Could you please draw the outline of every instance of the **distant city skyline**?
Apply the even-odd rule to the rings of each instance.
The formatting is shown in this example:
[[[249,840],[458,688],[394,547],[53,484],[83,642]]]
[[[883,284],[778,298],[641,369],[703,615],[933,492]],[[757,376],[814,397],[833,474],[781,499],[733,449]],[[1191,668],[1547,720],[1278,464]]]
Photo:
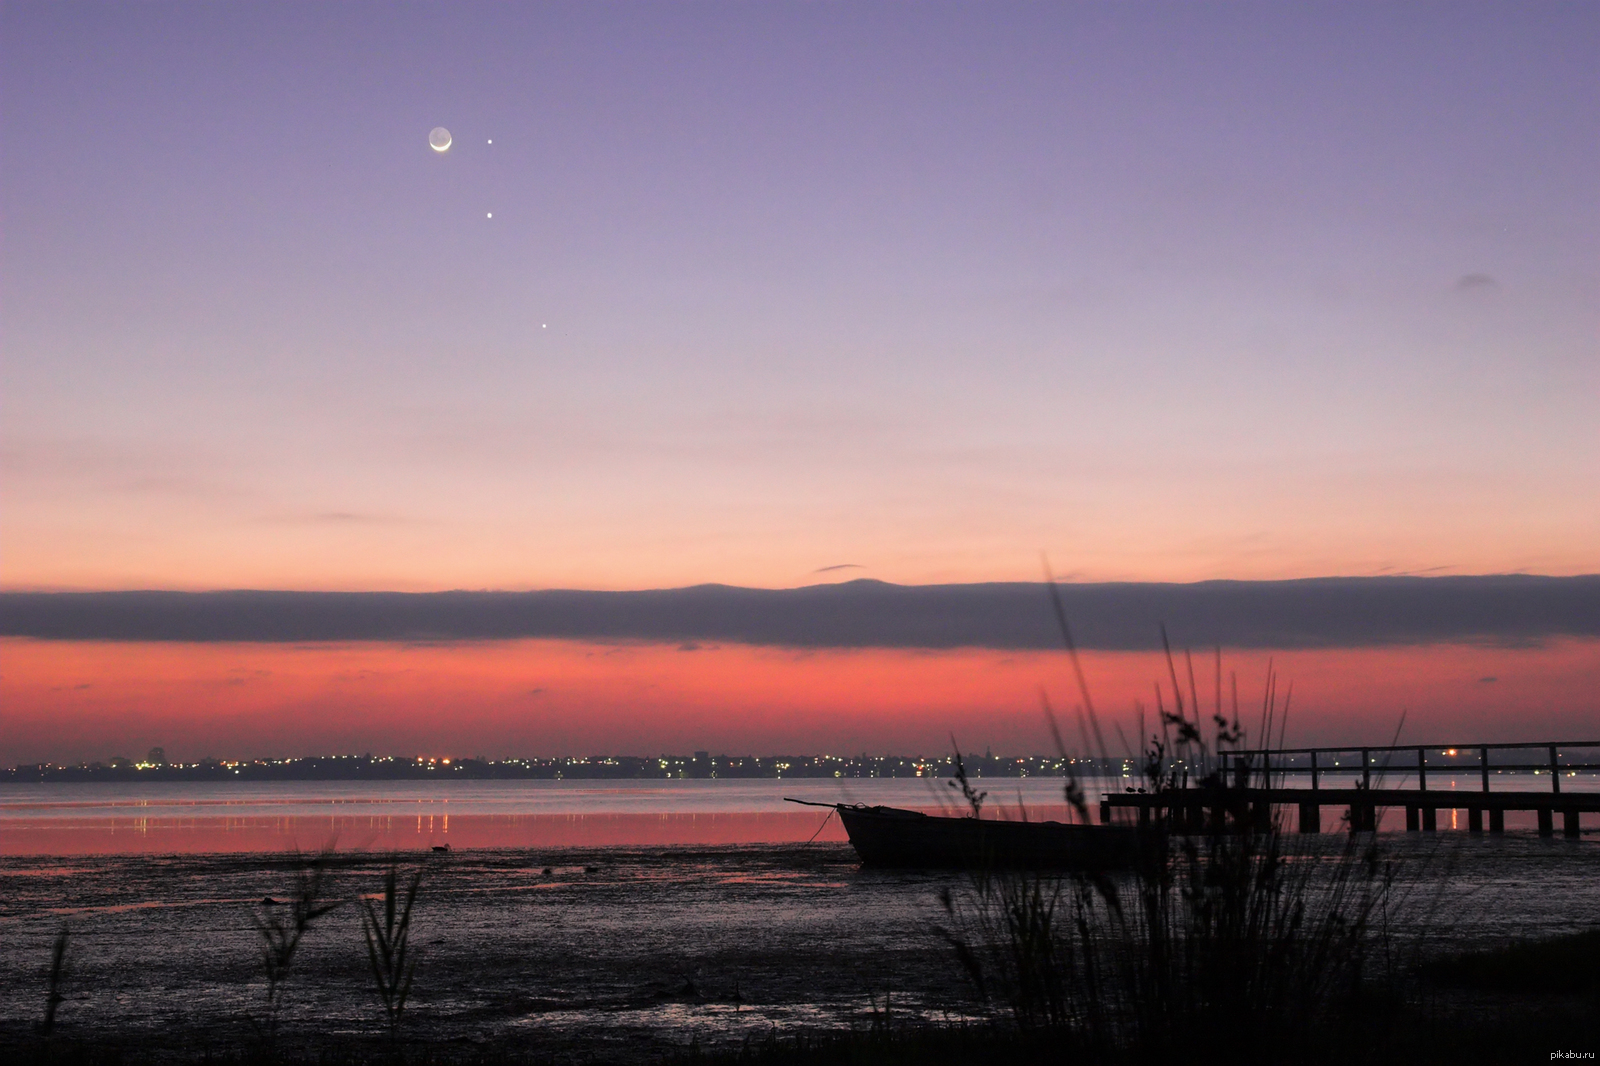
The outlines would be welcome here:
[[[12,780],[231,780],[462,779],[652,779],[917,777],[935,778],[953,773],[956,763],[952,753],[926,755],[884,754],[834,755],[817,753],[766,755],[715,753],[704,751],[646,755],[623,753],[541,757],[417,756],[330,754],[248,759],[208,757],[189,762],[169,761],[154,748],[148,757],[119,756],[77,764],[35,764],[0,768]],[[1089,757],[987,752],[962,754],[965,770],[975,775],[1060,776],[1079,765],[1086,771],[1137,769],[1137,757]]]

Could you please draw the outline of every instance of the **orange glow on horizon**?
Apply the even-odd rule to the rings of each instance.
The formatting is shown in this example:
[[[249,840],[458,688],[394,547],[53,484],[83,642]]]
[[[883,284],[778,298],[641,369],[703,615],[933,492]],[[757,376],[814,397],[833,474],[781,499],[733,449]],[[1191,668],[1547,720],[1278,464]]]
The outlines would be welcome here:
[[[0,763],[104,761],[162,746],[173,760],[370,752],[443,758],[717,751],[733,754],[943,752],[953,733],[964,749],[1024,753],[1052,749],[1039,694],[1047,692],[1073,748],[1083,747],[1072,713],[1078,699],[1066,657],[1050,652],[783,649],[727,645],[598,644],[535,640],[462,644],[169,644],[56,642],[2,640]],[[1281,652],[1226,651],[1223,669],[1237,673],[1243,725],[1254,733],[1268,659],[1280,678],[1280,698],[1293,683],[1287,743],[1389,742],[1404,710],[1404,739],[1423,743],[1588,738],[1600,713],[1600,642],[1569,640],[1528,648],[1459,645]],[[1085,653],[1085,667],[1111,752],[1122,755],[1122,735],[1136,745],[1135,699],[1152,708],[1157,681],[1166,689],[1167,666],[1158,653]],[[1211,656],[1195,659],[1196,687],[1208,715],[1215,695]]]

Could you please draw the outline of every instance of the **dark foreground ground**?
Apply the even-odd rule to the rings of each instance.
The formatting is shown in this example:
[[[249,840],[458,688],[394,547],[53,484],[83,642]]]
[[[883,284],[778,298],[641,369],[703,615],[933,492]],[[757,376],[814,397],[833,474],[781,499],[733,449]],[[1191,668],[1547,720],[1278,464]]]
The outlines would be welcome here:
[[[398,1048],[387,1042],[354,900],[380,891],[386,857],[354,855],[335,860],[327,895],[349,901],[310,928],[284,987],[274,1057],[297,1062],[577,1063],[770,1062],[1080,1061],[1055,1038],[1021,1038],[975,994],[936,928],[945,920],[938,893],[966,889],[962,874],[860,871],[847,847],[824,846],[548,852],[492,851],[405,857],[425,871],[414,936],[419,962]],[[0,1060],[20,1062],[251,1062],[265,1058],[266,993],[254,920],[264,896],[287,899],[295,881],[286,856],[4,860],[0,867]],[[1600,942],[1572,934],[1600,925],[1600,846],[1529,838],[1456,847],[1434,843],[1411,857],[1414,883],[1394,927],[1417,960],[1401,989],[1385,989],[1363,1013],[1364,1023],[1284,1049],[1283,1061],[1548,1062],[1552,1052],[1600,1053]],[[47,1041],[37,1034],[49,994],[51,949],[63,922],[70,931],[54,1030]]]
[[[938,888],[953,875],[860,872],[849,849],[832,846],[461,853],[409,857],[426,869],[412,937],[420,956],[403,1030],[410,1039],[438,1046],[526,1047],[557,1061],[653,1061],[692,1047],[726,1048],[775,1030],[818,1031],[870,1021],[873,1001],[890,997],[896,1014],[939,1017],[972,1001],[930,930]],[[266,995],[253,916],[264,896],[288,899],[295,881],[286,859],[273,856],[184,856],[90,860],[7,860],[0,908],[0,1039],[19,1040],[43,1015],[52,942],[62,922],[72,931],[55,1032],[64,1039],[129,1042],[153,1053],[236,1048],[258,1042]],[[383,1032],[356,905],[348,903],[311,927],[284,987],[278,1042],[285,1049],[372,1039]],[[345,899],[381,891],[384,858],[340,858],[328,886],[328,896]]]

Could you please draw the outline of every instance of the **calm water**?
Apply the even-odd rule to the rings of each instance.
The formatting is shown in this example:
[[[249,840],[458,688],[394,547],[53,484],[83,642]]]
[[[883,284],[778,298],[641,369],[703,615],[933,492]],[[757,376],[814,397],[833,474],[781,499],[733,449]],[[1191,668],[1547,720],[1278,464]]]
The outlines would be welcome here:
[[[454,848],[782,843],[812,840],[842,844],[847,838],[827,811],[786,803],[785,796],[821,802],[867,802],[938,811],[960,797],[934,779],[809,780],[382,782],[302,782],[249,785],[211,784],[48,784],[0,786],[0,855],[235,853],[317,850],[332,843],[342,850],[411,850],[446,844]],[[991,785],[990,806],[999,814],[1014,813],[1021,802],[1032,817],[1066,818],[1059,780],[1007,779]]]
[[[821,802],[864,802],[928,810],[953,809],[959,796],[935,779],[782,780],[390,782],[301,782],[258,784],[12,784],[0,786],[0,855],[177,854],[315,851],[331,844],[342,850],[411,850],[446,844],[456,848],[698,845],[846,841],[840,826],[823,811],[785,803],[785,796]],[[1020,805],[1033,818],[1067,818],[1059,779],[992,779],[980,782],[996,815],[1015,817]],[[1430,774],[1430,789],[1474,792],[1481,786],[1476,775]],[[1494,789],[1547,790],[1548,776],[1504,775],[1491,780]],[[1567,791],[1600,790],[1600,775],[1584,774],[1562,779]],[[1090,796],[1124,787],[1122,778],[1087,783]],[[1465,828],[1465,814],[1441,811],[1441,828]],[[1532,828],[1534,814],[1509,814],[1507,828]],[[1403,826],[1403,811],[1389,811],[1385,827]],[[1327,829],[1334,829],[1340,813],[1331,807],[1324,812]],[[1387,785],[1412,788],[1411,780],[1395,775]],[[1600,828],[1588,815],[1585,827]]]
[[[330,890],[345,900],[378,891],[388,856],[360,849],[396,849],[427,874],[415,932],[421,951],[414,1005],[416,1027],[439,1037],[516,1044],[570,1060],[649,1059],[697,1040],[707,1046],[783,1029],[867,1025],[872,1001],[892,992],[895,1009],[938,1016],[979,1011],[936,931],[940,889],[967,890],[962,874],[863,872],[824,811],[785,805],[783,795],[937,808],[951,791],[927,780],[705,782],[503,782],[438,785],[313,783],[251,787],[7,786],[0,797],[0,1033],[19,1034],[39,1018],[51,941],[63,921],[73,930],[70,971],[59,1021],[63,1034],[130,1033],[187,1047],[248,1041],[263,995],[252,919],[263,896],[287,897],[294,882],[282,849],[336,843],[342,856]],[[1600,827],[1587,824],[1581,840],[1542,839],[1527,831],[1477,838],[1460,833],[1383,835],[1401,866],[1406,909],[1399,930],[1438,949],[1600,925]],[[345,905],[310,933],[287,992],[284,1034],[379,1032],[356,907]],[[1057,781],[988,781],[992,800],[1046,811],[1059,797]],[[437,840],[453,844],[448,855],[427,850]]]

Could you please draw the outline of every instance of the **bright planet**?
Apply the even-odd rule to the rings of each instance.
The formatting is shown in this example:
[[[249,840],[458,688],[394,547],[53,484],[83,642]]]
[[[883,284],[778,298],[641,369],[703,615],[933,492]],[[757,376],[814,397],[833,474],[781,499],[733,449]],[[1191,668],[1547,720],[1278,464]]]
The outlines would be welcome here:
[[[452,145],[452,137],[448,129],[441,126],[433,128],[429,135],[429,145],[437,152],[443,153]]]

